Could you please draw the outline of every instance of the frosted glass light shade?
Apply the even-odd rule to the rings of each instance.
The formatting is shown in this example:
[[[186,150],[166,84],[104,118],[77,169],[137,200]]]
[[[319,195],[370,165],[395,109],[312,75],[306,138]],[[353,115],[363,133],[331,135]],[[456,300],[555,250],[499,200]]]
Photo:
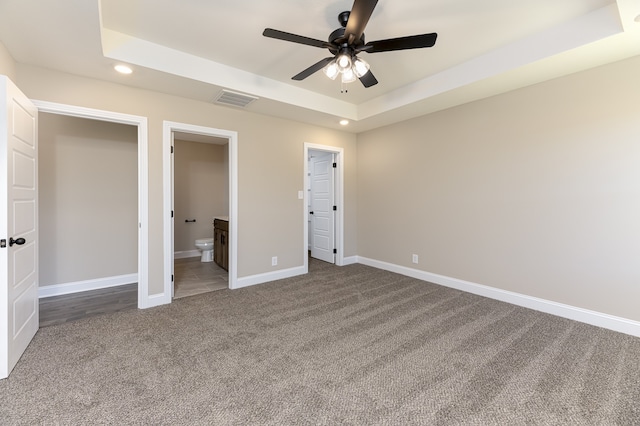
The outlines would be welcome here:
[[[339,73],[340,72],[337,64],[335,60],[327,64],[323,69],[324,74],[329,78],[333,80],[335,80]]]
[[[350,55],[346,54],[343,53],[338,56],[336,60],[337,65],[340,72],[344,72],[352,67],[352,61]]]
[[[350,68],[342,72],[342,83],[350,83],[355,81],[357,77],[355,73],[352,68]]]
[[[353,64],[353,68],[358,78],[362,77],[363,76],[369,71],[370,67],[370,65],[365,61],[359,58],[356,58]]]

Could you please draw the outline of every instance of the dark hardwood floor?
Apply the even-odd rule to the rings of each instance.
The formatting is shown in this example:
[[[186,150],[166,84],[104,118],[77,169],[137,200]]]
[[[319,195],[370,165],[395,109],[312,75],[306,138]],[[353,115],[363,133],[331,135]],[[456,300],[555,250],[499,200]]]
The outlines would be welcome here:
[[[40,328],[77,320],[83,318],[130,309],[137,309],[137,283],[84,292],[39,299]],[[203,263],[198,258],[176,259],[174,264],[176,277],[175,288],[175,298],[195,295],[216,290],[228,288],[228,272],[211,262]]]
[[[40,327],[44,327],[59,324],[97,315],[116,312],[131,309],[137,309],[137,283],[120,286],[84,292],[39,299],[39,319]]]

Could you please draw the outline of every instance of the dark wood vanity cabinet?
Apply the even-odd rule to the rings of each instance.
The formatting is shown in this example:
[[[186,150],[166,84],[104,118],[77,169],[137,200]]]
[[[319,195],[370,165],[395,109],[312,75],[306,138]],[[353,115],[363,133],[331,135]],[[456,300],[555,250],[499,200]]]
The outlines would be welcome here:
[[[224,269],[228,271],[228,221],[218,219],[214,219],[214,262]]]

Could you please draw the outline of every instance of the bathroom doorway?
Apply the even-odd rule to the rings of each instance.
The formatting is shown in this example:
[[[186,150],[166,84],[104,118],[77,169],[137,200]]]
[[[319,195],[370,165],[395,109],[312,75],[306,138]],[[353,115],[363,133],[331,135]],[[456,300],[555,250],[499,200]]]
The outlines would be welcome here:
[[[229,184],[228,139],[182,132],[173,132],[173,153],[174,245],[174,299],[185,297],[228,288],[228,277],[227,266],[219,262],[213,257],[214,241],[214,220],[228,220],[229,212]]]
[[[237,132],[165,121],[163,125],[164,167],[164,187],[165,210],[164,219],[165,289],[164,294],[170,296],[168,303],[175,297],[181,297],[220,288],[222,277],[226,275],[224,288],[234,288],[237,276]],[[225,243],[227,247],[225,263],[217,262],[202,262],[203,254],[196,245],[196,241],[213,237],[215,218],[225,221]],[[176,279],[186,279],[191,288],[176,292]],[[219,263],[227,266],[227,270],[220,271]],[[209,152],[210,160],[205,161],[205,152]],[[213,196],[217,202],[208,203]],[[214,251],[214,257],[223,250]],[[196,206],[209,203],[209,207]]]

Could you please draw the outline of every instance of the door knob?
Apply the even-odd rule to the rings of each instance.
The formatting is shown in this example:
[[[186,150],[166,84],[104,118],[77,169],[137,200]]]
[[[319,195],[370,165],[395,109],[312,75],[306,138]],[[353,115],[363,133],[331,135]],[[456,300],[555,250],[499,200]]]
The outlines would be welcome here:
[[[25,244],[26,240],[24,238],[20,238],[16,239],[15,240],[11,237],[9,241],[9,245],[10,247],[14,245],[14,244],[21,245]]]

